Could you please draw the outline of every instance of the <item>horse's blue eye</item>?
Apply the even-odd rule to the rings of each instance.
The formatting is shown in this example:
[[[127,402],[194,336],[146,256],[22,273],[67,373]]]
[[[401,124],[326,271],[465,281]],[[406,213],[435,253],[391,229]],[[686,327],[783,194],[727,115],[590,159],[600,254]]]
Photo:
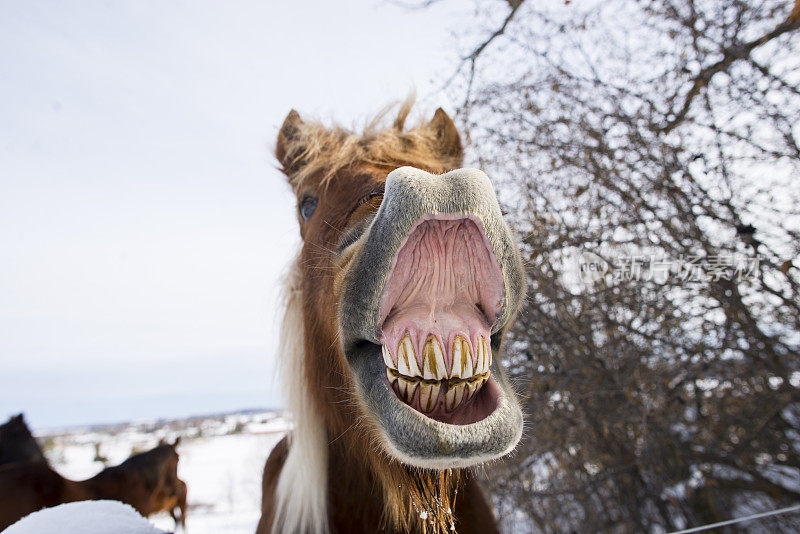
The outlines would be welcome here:
[[[318,198],[308,195],[307,195],[302,198],[299,208],[300,214],[304,221],[308,221],[315,211],[318,204]]]

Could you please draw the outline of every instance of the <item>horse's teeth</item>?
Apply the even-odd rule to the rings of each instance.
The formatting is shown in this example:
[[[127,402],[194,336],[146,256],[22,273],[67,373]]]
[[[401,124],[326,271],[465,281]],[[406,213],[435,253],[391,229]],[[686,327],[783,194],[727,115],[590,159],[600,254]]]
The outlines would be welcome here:
[[[437,337],[433,334],[428,334],[418,359],[410,334],[406,333],[400,340],[397,347],[396,362],[392,357],[392,353],[387,345],[382,345],[382,354],[384,362],[387,368],[393,369],[406,376],[423,378],[427,380],[445,380],[449,378],[456,378],[467,379],[487,373],[490,369],[492,358],[491,347],[487,339],[483,335],[476,337],[474,353],[468,340],[462,335],[455,336],[452,346],[449,369],[445,357],[445,353]]]
[[[420,392],[421,388],[421,384],[417,382],[413,384],[409,384],[407,391],[407,399],[409,403],[413,403],[414,397]]]
[[[423,378],[428,379],[440,380],[447,377],[446,367],[442,350],[437,338],[432,334],[427,337],[423,350]]]
[[[429,412],[428,404],[432,393],[430,384],[422,383],[420,385],[419,401],[419,405],[422,411]]]
[[[392,386],[398,380],[396,376],[387,368],[386,371],[386,375],[389,382]]]
[[[470,400],[481,388],[488,379],[485,377],[475,381],[467,382],[466,386],[465,397],[465,402]]]
[[[407,381],[402,378],[399,378],[397,382],[397,387],[400,395],[404,398],[406,393],[408,384]]]
[[[408,372],[407,376],[422,376],[418,363],[412,340],[408,334],[403,336],[400,342],[406,356],[405,360],[407,364]]]
[[[398,345],[397,352],[398,363],[397,368],[400,373],[406,376],[417,376],[412,371],[412,369],[417,367],[413,346],[407,333],[400,341]]]
[[[398,362],[397,369],[400,374],[407,376],[409,376],[409,370],[408,359],[405,353],[402,343],[398,347]]]
[[[485,360],[485,350],[482,336],[479,336],[477,339],[475,347],[476,347],[476,353],[477,355],[475,367],[475,372],[483,374],[484,370],[483,371]]]
[[[398,386],[401,394],[406,402],[410,403],[412,401],[415,392],[417,388],[417,382],[408,381],[400,377],[398,380]]]
[[[476,343],[477,357],[477,363],[474,371],[476,375],[488,372],[491,364],[491,349],[489,344],[483,336],[479,336]]]
[[[473,364],[469,346],[467,340],[461,336],[456,336],[453,342],[452,357],[453,362],[451,376],[455,378],[468,378],[473,376]]]
[[[397,369],[394,363],[392,360],[390,352],[387,346],[383,343],[382,348],[383,357],[386,367],[392,369]]]
[[[487,381],[488,379],[488,377],[484,377],[479,380],[476,387],[476,392],[480,390]]]
[[[458,406],[460,405],[465,395],[466,383],[458,383],[450,386],[445,396],[445,407],[446,411],[451,412]]]
[[[420,408],[425,412],[431,412],[436,405],[438,401],[440,385],[438,384],[429,384],[424,382],[420,384],[420,391],[419,400]]]
[[[445,411],[452,412],[460,406],[470,401],[487,381],[491,363],[491,345],[485,336],[479,335],[476,340],[472,351],[468,340],[462,335],[455,336],[452,347],[451,369],[448,371],[443,348],[435,334],[427,335],[418,361],[410,334],[406,333],[398,343],[395,363],[388,345],[382,345],[382,355],[387,368],[386,375],[392,389],[407,403],[417,407],[422,412],[429,413],[437,409],[441,399]]]
[[[455,386],[455,397],[454,408],[461,404],[464,398],[466,390],[465,384],[462,383]]]
[[[445,409],[449,412],[454,410],[457,404],[456,399],[457,390],[460,385],[455,385],[450,387],[445,395]]]
[[[455,387],[450,387],[447,391],[445,395],[445,410],[449,412],[453,410],[455,406]]]
[[[476,384],[467,382],[465,385],[465,391],[464,398],[465,402],[469,401],[474,393],[476,389]]]
[[[467,386],[464,391],[464,399],[469,401],[481,385],[477,382],[467,382]]]

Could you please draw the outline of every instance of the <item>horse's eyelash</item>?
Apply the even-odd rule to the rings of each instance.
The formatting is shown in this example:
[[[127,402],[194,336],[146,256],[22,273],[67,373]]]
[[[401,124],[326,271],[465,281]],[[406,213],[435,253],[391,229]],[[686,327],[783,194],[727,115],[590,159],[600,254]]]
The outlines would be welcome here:
[[[366,217],[344,233],[340,239],[337,248],[338,252],[340,253],[357,241],[365,232],[374,218],[374,213],[373,215]]]
[[[357,241],[363,233],[364,229],[364,225],[362,221],[344,234],[340,240],[337,247],[339,254],[343,251],[348,247]]]
[[[355,208],[353,211],[362,205],[376,197],[384,195],[384,189],[382,187],[379,191],[375,191],[363,196],[357,203]]]

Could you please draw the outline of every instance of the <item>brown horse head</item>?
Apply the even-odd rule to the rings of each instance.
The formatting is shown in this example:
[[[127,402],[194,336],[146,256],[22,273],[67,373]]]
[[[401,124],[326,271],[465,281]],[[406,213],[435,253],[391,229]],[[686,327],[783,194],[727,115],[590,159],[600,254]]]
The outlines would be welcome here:
[[[21,462],[46,462],[44,454],[29,429],[24,419],[23,413],[10,418],[7,422],[0,426],[0,465]]]
[[[364,478],[378,483],[388,522],[407,529],[413,524],[414,495],[419,496],[420,476],[441,481],[441,475],[498,458],[513,450],[522,433],[522,414],[500,365],[501,340],[524,295],[524,279],[520,255],[486,174],[476,169],[461,169],[462,149],[456,126],[443,110],[437,110],[432,119],[408,130],[404,126],[411,104],[405,104],[391,127],[381,129],[376,121],[362,135],[304,120],[292,110],[279,131],[276,154],[297,198],[302,249],[289,279],[282,359],[288,368],[290,406],[297,421],[291,447],[278,484],[275,527],[279,531],[323,531],[327,522],[328,492],[338,491],[325,476],[333,462],[348,462],[347,476]]]

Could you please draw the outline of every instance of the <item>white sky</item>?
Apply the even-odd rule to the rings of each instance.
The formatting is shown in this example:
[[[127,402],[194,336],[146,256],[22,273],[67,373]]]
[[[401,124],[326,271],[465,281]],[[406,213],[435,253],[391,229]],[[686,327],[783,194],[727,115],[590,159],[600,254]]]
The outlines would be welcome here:
[[[0,327],[0,419],[24,410],[35,427],[175,416],[283,404],[274,375],[276,284],[299,239],[294,216],[294,201],[271,156],[276,130],[289,109],[352,124],[416,88],[429,111],[449,103],[432,92],[456,64],[451,31],[455,5],[436,6],[434,10],[408,11],[379,0],[279,2],[128,1],[112,2],[0,0]]]

